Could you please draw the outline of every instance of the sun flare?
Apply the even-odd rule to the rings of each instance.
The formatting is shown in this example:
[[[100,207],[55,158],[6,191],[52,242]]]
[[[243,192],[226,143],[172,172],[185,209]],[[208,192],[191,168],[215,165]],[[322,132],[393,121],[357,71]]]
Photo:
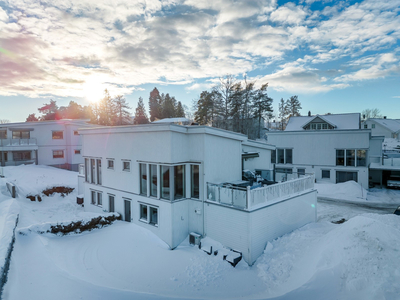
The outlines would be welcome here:
[[[104,88],[102,84],[98,81],[94,79],[88,79],[83,85],[83,89],[84,95],[87,100],[92,103],[96,103],[104,97]]]

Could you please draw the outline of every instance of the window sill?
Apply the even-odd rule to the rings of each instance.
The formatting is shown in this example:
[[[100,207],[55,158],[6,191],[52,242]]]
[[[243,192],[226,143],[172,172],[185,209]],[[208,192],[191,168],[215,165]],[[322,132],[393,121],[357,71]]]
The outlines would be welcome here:
[[[102,205],[94,204],[96,203],[91,203],[91,205],[102,208]]]
[[[154,227],[157,227],[158,229],[158,224],[153,224],[146,221],[148,220],[139,219],[139,221],[148,225],[150,225]]]

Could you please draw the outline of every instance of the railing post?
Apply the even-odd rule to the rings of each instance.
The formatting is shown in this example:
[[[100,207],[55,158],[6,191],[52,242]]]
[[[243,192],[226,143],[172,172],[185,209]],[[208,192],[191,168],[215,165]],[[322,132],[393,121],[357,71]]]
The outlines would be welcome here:
[[[250,200],[251,195],[251,191],[250,186],[247,186],[246,201],[246,208],[248,209],[250,208],[251,198]]]

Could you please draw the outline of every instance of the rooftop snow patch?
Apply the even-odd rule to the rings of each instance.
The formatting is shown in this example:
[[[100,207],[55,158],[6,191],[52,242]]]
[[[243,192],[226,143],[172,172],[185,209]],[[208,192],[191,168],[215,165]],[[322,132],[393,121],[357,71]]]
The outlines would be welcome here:
[[[331,124],[337,127],[335,129],[339,130],[360,129],[360,113],[351,113],[349,114],[338,114],[324,115],[308,116],[304,116],[290,117],[289,121],[286,127],[285,131],[300,131],[304,130],[303,126],[304,126],[311,121],[317,117],[321,117],[321,119],[326,120],[330,124]]]

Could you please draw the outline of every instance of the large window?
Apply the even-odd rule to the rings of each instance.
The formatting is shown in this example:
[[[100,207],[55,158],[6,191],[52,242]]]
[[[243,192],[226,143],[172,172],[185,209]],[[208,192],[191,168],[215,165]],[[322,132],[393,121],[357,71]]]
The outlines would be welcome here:
[[[52,139],[63,139],[63,131],[52,131]]]
[[[7,139],[7,130],[0,130],[0,139]]]
[[[157,165],[153,164],[150,164],[149,167],[149,173],[150,171],[149,177],[151,181],[150,182],[150,196],[155,197],[157,197],[157,189],[158,185],[157,180]]]
[[[140,204],[140,221],[147,223],[154,226],[158,226],[158,207],[153,206],[146,204]]]
[[[200,166],[198,165],[191,165],[191,198],[199,199],[199,192],[200,188],[199,179],[199,172]]]
[[[18,161],[31,160],[31,151],[14,151],[13,154],[13,159],[14,161]]]
[[[140,163],[142,164],[139,164],[140,180],[140,194],[147,196],[147,166],[148,165]]]
[[[88,182],[101,185],[102,183],[102,168],[101,159],[89,158],[85,158],[85,181]]]
[[[321,175],[322,179],[330,179],[330,170],[322,170],[322,174]]]
[[[339,166],[348,166],[359,167],[363,166],[363,167],[367,166],[367,150],[363,149],[337,149],[336,152],[336,165]]]
[[[285,163],[288,164],[292,164],[292,149],[285,149]]]
[[[99,206],[102,206],[102,192],[97,191],[93,191],[92,189],[91,194],[91,204]]]
[[[168,199],[169,201],[170,197],[170,167],[168,166],[161,166],[161,198]]]
[[[178,166],[174,166],[174,199],[180,199],[185,198],[185,166],[183,165],[176,165]]]
[[[271,156],[271,161],[272,163],[285,164],[292,164],[293,162],[293,149],[279,149],[279,147],[276,151],[274,150],[272,151]],[[276,152],[277,154],[277,158],[275,158]]]
[[[284,161],[285,156],[284,155],[284,149],[277,149],[278,156],[277,158],[277,162],[278,164],[282,164],[286,163]]]
[[[53,150],[53,156],[54,160],[56,158],[64,158],[64,151],[62,150]]]
[[[23,130],[19,131],[12,131],[12,138],[15,139],[29,139],[30,137],[30,131],[24,130],[26,131]]]

